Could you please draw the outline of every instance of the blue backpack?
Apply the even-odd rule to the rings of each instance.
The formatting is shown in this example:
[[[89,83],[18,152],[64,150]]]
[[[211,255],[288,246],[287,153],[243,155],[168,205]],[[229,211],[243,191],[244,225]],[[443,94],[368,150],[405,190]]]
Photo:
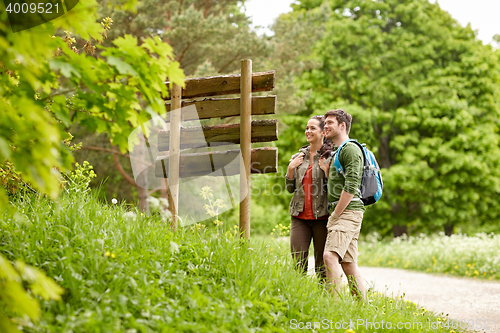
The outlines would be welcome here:
[[[350,139],[343,142],[336,151],[334,157],[334,167],[340,174],[344,175],[344,170],[339,160],[339,155],[341,150],[347,142],[354,142],[362,151],[364,159],[364,165],[360,191],[360,198],[365,206],[373,204],[379,200],[382,194],[383,188],[383,183],[380,169],[373,153],[367,149],[365,144],[361,144],[355,140]]]

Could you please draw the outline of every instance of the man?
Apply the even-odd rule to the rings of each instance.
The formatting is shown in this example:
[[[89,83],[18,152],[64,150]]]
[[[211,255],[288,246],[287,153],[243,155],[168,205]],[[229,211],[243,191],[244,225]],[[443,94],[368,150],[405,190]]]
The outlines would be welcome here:
[[[346,274],[352,294],[360,298],[366,298],[366,287],[357,265],[357,242],[360,232],[363,215],[365,208],[360,198],[360,191],[363,168],[363,155],[361,150],[355,143],[347,142],[339,153],[339,161],[344,170],[343,175],[333,167],[329,168],[331,160],[320,159],[320,164],[328,177],[328,200],[330,207],[330,215],[327,226],[328,232],[324,253],[324,260],[326,268],[327,282],[331,286],[333,295],[338,297],[342,280],[342,271]],[[345,141],[349,139],[349,133],[353,117],[343,110],[329,110],[325,115],[325,136],[331,140],[337,148]]]

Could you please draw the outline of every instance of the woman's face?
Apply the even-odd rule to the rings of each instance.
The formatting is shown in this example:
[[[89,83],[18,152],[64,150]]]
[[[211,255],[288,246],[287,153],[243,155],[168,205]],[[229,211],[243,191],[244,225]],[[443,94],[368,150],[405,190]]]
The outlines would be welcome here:
[[[319,142],[323,142],[323,131],[320,126],[320,122],[318,120],[314,119],[310,119],[307,124],[305,132],[306,138],[308,143],[312,144],[313,143]]]

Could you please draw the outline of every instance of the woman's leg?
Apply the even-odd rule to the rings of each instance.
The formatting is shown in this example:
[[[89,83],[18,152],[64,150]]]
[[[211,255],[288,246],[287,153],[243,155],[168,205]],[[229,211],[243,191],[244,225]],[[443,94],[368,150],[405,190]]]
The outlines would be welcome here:
[[[290,244],[292,256],[297,262],[297,267],[307,273],[307,266],[308,252],[312,235],[311,229],[308,224],[307,221],[293,217],[291,219],[290,240]]]
[[[324,248],[327,236],[327,227],[328,219],[321,219],[323,220],[318,220],[314,222],[312,229],[313,244],[314,248],[315,266],[315,271],[319,278],[326,278],[326,271],[323,258]]]

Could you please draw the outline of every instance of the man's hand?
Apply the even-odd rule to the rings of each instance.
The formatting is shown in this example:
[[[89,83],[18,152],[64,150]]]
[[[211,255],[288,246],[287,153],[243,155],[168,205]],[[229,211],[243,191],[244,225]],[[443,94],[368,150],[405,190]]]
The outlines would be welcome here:
[[[340,217],[340,216],[351,201],[355,195],[342,190],[341,195],[333,213],[331,214],[335,214]]]
[[[319,164],[320,168],[324,171],[326,177],[328,180],[330,166],[331,162],[331,158],[326,159],[325,157],[320,157],[319,160]]]

